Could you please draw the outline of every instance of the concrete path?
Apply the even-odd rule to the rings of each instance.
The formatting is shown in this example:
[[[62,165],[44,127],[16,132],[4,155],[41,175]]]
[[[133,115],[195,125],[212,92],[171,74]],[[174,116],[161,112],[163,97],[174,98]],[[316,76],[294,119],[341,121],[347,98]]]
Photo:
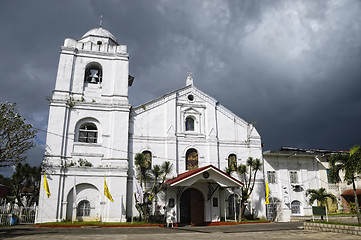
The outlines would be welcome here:
[[[99,239],[103,240],[114,239],[140,240],[144,239],[149,240],[178,239],[183,240],[209,240],[213,239],[224,240],[245,239],[249,240],[258,239],[289,239],[293,240],[310,239],[340,239],[344,240],[361,239],[353,235],[346,235],[334,233],[308,231],[299,229],[303,223],[268,223],[266,224],[249,224],[230,226],[196,227],[162,228],[155,227],[127,228],[95,228],[91,227],[81,228],[41,228],[30,226],[26,226],[4,227],[0,228],[0,239],[11,239],[34,240],[49,239],[54,240],[67,239],[71,240],[80,239]]]

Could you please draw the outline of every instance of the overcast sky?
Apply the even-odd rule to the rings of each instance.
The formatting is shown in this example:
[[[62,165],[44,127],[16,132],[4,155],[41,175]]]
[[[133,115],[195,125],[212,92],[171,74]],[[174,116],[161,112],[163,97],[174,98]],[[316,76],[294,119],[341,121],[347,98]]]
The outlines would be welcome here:
[[[54,88],[60,49],[65,38],[79,39],[89,30],[99,26],[100,15],[104,16],[103,27],[111,32],[120,44],[128,45],[130,57],[130,74],[134,76],[135,80],[129,91],[130,104],[136,106],[184,86],[188,70],[192,72],[195,86],[216,99],[223,105],[248,122],[254,121],[264,144],[264,150],[275,150],[283,146],[338,150],[343,150],[361,142],[361,2],[357,0],[341,0],[337,1],[317,0],[299,1],[295,0],[233,1],[176,0],[88,1],[84,0],[70,1],[1,0],[0,9],[0,101],[16,102],[22,116],[37,128],[46,130],[49,106],[46,97],[51,95]],[[34,165],[40,165],[44,151],[45,134],[38,132],[37,147],[30,151],[28,159]]]

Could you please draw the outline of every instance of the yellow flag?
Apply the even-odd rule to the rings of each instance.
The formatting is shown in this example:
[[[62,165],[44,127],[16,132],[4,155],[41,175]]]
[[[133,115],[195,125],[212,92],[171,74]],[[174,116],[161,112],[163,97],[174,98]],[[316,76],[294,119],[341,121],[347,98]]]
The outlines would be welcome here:
[[[265,180],[266,190],[266,199],[265,204],[268,205],[269,203],[269,189],[268,185],[267,180]]]
[[[47,194],[48,199],[50,195],[51,197],[50,191],[47,180],[45,171],[44,174],[44,180],[43,184],[44,188],[47,193]]]
[[[114,202],[114,200],[113,200],[108,188],[106,182],[105,175],[104,178],[104,194],[110,201]]]

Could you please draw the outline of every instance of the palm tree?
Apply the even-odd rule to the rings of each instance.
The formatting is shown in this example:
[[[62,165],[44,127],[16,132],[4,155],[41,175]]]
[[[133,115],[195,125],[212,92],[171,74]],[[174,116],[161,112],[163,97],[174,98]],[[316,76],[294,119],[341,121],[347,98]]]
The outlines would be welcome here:
[[[143,189],[143,184],[145,189],[146,185],[146,183],[149,178],[150,178],[148,166],[145,156],[143,153],[137,153],[134,159],[135,159],[135,163],[134,161],[135,166],[137,166],[138,170],[138,177],[140,181],[140,185]]]
[[[163,174],[162,185],[166,179],[167,175],[171,173],[173,169],[173,165],[168,161],[165,161],[161,166],[161,167]]]
[[[153,180],[153,186],[149,194],[149,198],[151,201],[156,198],[158,193],[163,189],[164,189],[164,183],[168,174],[172,171],[173,167],[173,166],[170,162],[166,161],[160,166],[158,165],[154,165],[150,172],[152,174]],[[160,177],[162,180],[159,184],[158,180]],[[158,182],[158,186],[157,184]]]
[[[326,206],[326,207],[328,211],[328,206],[327,202],[329,198],[332,202],[332,203],[336,203],[337,201],[337,197],[330,193],[327,193],[325,188],[321,188],[319,189],[308,189],[305,194],[307,195],[305,196],[310,196],[309,203],[311,205],[317,200],[320,205],[322,206]]]
[[[252,193],[254,188],[256,177],[257,172],[262,169],[262,164],[260,160],[261,159],[256,158],[256,159],[249,157],[246,162],[246,165],[242,164],[238,165],[237,172],[240,176],[242,181],[244,181],[244,185],[241,188],[242,195],[241,198],[241,205],[239,217],[239,221],[244,220],[244,214],[246,206],[246,204]],[[249,168],[249,173],[248,171]]]
[[[137,153],[134,159],[134,163],[137,168],[137,177],[140,181],[140,185],[143,189],[143,203],[136,201],[136,207],[140,214],[141,219],[148,222],[151,211],[150,207],[156,198],[158,193],[163,189],[164,183],[168,174],[171,173],[173,166],[170,162],[165,162],[161,165],[155,165],[150,170],[144,154],[142,153]],[[147,189],[147,184],[152,178],[153,184],[151,189]],[[162,180],[161,182],[157,181],[161,178]]]
[[[358,224],[361,224],[361,218],[358,199],[356,191],[356,186],[355,182],[357,175],[361,173],[361,148],[359,145],[355,145],[350,149],[349,154],[340,153],[331,155],[329,159],[330,169],[330,174],[331,178],[337,182],[341,182],[340,172],[344,172],[344,181],[347,181],[348,185],[352,183],[355,200],[356,209],[358,221]]]
[[[156,185],[157,181],[158,183],[158,179],[163,173],[163,171],[159,165],[154,165],[152,169],[151,168],[151,173],[153,176],[153,186],[151,190],[151,193],[153,193],[155,189]]]

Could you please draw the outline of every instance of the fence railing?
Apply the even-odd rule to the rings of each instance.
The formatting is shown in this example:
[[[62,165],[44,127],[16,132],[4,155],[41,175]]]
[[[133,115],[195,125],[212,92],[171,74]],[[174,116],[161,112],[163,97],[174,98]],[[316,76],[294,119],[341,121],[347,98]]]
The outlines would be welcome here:
[[[11,225],[16,223],[17,224],[32,224],[35,222],[35,218],[37,209],[37,206],[27,207],[20,207],[16,205],[4,205],[0,206],[0,225]]]

